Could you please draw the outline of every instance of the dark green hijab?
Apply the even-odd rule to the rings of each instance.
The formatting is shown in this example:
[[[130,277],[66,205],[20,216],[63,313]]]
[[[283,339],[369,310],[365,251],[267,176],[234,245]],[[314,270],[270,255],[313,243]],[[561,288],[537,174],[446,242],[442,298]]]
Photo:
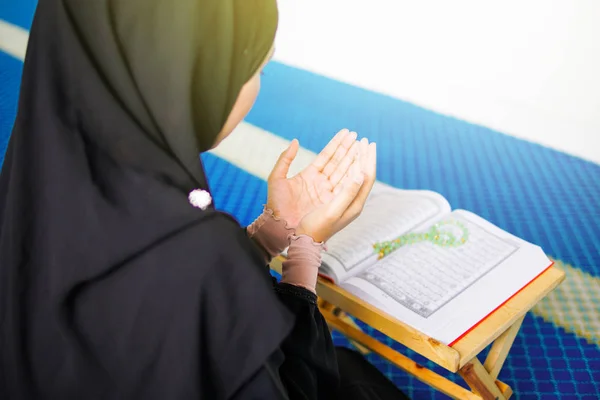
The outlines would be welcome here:
[[[82,45],[89,54],[89,59],[114,97],[149,139],[179,162],[184,170],[198,183],[203,183],[197,154],[210,148],[225,122],[243,85],[256,73],[273,45],[277,24],[277,10],[275,0],[178,0],[174,1],[144,0],[64,0],[66,10]],[[112,147],[111,152],[121,153],[124,149]],[[89,93],[79,93],[78,96],[88,97]],[[126,158],[131,154],[117,155]]]
[[[40,0],[31,30],[24,67],[17,115],[0,179],[0,398],[227,398],[255,372],[289,332],[291,319],[276,298],[260,256],[237,222],[209,207],[206,211],[190,206],[187,193],[197,188],[208,189],[198,154],[211,146],[223,126],[243,85],[256,73],[272,46],[277,24],[276,0]]]

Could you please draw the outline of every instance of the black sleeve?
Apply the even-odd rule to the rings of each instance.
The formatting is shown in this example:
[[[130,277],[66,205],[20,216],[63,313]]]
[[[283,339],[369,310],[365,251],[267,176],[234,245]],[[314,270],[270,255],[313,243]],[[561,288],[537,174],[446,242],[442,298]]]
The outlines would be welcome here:
[[[285,358],[280,368],[280,375],[291,399],[327,399],[334,398],[339,384],[339,377],[335,350],[329,329],[324,318],[318,308],[316,295],[306,289],[287,284],[280,283],[275,286],[275,290],[279,298],[296,317],[295,324],[290,334],[280,346]]]
[[[302,400],[317,399],[334,399],[339,385],[339,377],[335,350],[327,324],[318,309],[315,295],[308,290],[291,285],[274,283],[274,288],[280,300],[297,318],[293,329],[289,336],[282,342],[279,349],[273,354],[259,371],[236,395],[233,399],[261,399],[265,398],[280,399]]]
[[[236,393],[232,400],[260,400],[264,399],[279,400],[289,400],[288,391],[284,386],[280,375],[279,370],[283,362],[284,358],[283,352],[278,349],[266,362],[264,366]]]
[[[202,326],[210,327],[210,336],[202,340],[217,360],[215,377],[225,385],[222,390],[226,398],[241,399],[334,399],[339,380],[335,350],[328,327],[317,306],[317,296],[306,289],[287,284],[277,283],[270,275],[261,253],[255,243],[247,237],[247,232],[238,226],[235,236],[228,232],[214,232],[215,237],[231,237],[220,260],[215,262],[218,266],[204,283],[205,294]],[[259,367],[250,372],[252,364],[246,360],[257,360],[261,354],[265,354]],[[273,328],[279,328],[279,332],[272,334]],[[215,230],[217,225],[210,227]],[[234,385],[232,381],[240,382]],[[232,318],[223,316],[237,316]]]

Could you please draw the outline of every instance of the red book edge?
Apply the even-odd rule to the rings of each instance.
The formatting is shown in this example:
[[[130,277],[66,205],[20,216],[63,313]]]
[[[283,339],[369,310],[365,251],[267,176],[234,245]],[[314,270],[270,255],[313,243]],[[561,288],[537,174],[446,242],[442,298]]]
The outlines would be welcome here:
[[[453,341],[447,346],[451,347],[453,346],[483,322],[495,312],[520,293],[537,279],[551,268],[555,264],[552,261],[551,264],[520,289],[503,302],[474,325]],[[335,284],[332,278],[326,275],[319,273],[320,277],[334,284]]]
[[[478,326],[495,312],[503,306],[530,285],[537,279],[546,272],[554,265],[554,261],[552,261],[551,264],[515,293],[497,307],[484,317],[478,322],[465,332],[449,344],[449,348],[453,346]]]
[[[337,285],[331,277],[320,272],[319,271],[318,276],[331,283],[335,285]]]

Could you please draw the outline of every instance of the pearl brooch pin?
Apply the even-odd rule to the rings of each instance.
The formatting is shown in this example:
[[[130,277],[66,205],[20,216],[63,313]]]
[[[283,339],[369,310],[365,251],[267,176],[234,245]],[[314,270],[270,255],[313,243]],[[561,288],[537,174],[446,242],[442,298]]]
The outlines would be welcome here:
[[[189,193],[188,199],[191,205],[197,208],[204,210],[212,203],[212,198],[209,192],[201,189],[196,189]]]

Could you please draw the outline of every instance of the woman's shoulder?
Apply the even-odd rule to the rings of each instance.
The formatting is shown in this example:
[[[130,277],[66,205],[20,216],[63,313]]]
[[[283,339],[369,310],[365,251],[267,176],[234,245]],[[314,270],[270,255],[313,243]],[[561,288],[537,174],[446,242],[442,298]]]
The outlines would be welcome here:
[[[243,273],[247,275],[260,274],[268,274],[268,270],[258,249],[248,237],[244,228],[231,216],[225,213],[214,211],[173,233],[151,247],[139,261],[143,262],[151,259],[153,264],[161,264],[168,265],[170,269],[176,269],[191,279],[201,279],[205,274],[222,275],[226,272],[230,273]]]
[[[194,252],[201,251],[205,254],[217,257],[232,256],[249,258],[260,263],[262,259],[253,242],[247,235],[246,228],[241,226],[237,220],[232,216],[226,213],[218,211],[214,211],[204,218],[192,224],[186,231],[182,232],[178,240],[182,246],[191,246]]]

